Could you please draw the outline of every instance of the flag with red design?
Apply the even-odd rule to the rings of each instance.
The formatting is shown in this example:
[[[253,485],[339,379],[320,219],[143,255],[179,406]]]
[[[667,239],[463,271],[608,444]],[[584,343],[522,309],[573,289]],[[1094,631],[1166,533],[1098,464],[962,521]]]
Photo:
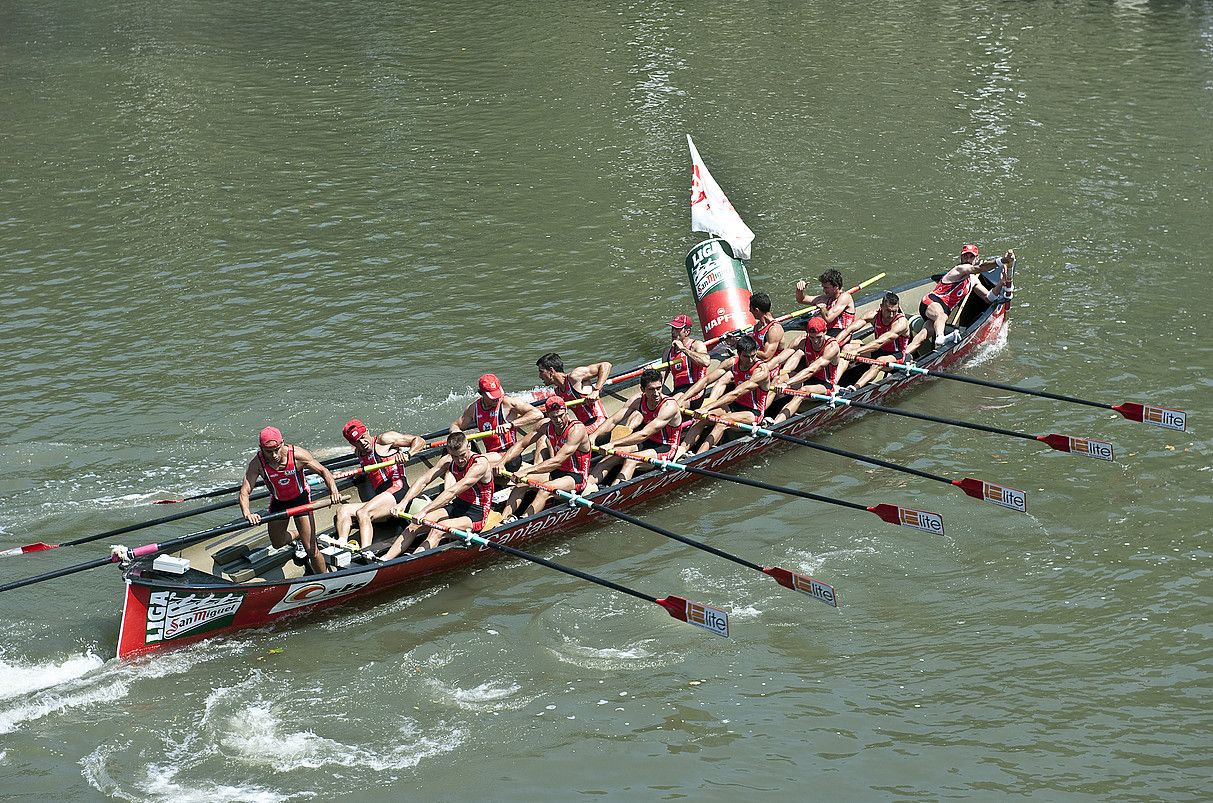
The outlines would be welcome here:
[[[693,164],[690,202],[692,231],[704,232],[725,239],[732,248],[735,258],[744,260],[750,258],[750,247],[755,235],[743,221],[711,174],[701,158],[690,135],[686,135]]]

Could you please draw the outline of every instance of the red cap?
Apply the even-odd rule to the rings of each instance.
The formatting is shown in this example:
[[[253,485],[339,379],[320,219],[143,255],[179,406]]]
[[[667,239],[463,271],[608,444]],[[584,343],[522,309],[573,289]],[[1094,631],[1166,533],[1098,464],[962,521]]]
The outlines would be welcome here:
[[[811,333],[824,333],[827,329],[826,321],[820,317],[813,317],[808,322],[806,326],[807,331]]]
[[[967,244],[962,247],[961,251],[961,255],[970,254],[976,256],[979,254],[979,250],[977,246],[973,244]]]
[[[267,426],[260,431],[259,436],[259,444],[264,447],[273,444],[281,444],[284,440],[282,434],[278,428],[271,426]]]
[[[504,393],[502,389],[501,384],[497,376],[491,373],[486,373],[479,378],[479,390],[488,393],[491,398],[498,399],[503,397]]]
[[[352,445],[357,443],[368,430],[364,423],[356,419],[350,419],[343,428],[342,433],[346,440]]]
[[[564,399],[559,396],[554,395],[549,397],[545,400],[543,408],[545,412],[550,412],[555,409],[568,407],[567,406]]]
[[[689,315],[682,314],[678,314],[667,323],[671,327],[680,329],[692,326],[692,320]]]

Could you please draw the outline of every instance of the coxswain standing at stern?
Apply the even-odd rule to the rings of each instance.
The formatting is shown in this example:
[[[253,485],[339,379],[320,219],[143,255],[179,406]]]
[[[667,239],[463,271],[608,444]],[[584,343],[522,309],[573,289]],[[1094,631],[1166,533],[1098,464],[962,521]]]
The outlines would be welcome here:
[[[664,361],[670,364],[665,371],[671,379],[673,395],[683,406],[692,407],[696,406],[702,397],[702,391],[693,398],[688,398],[686,393],[705,373],[711,361],[709,352],[705,344],[692,336],[692,320],[688,315],[679,314],[667,323],[671,328],[671,344],[665,354]]]
[[[420,477],[393,511],[396,516],[407,511],[411,502],[438,477],[442,476],[443,490],[416,515],[420,518],[442,523],[450,528],[479,532],[484,529],[490,510],[494,486],[492,466],[487,456],[474,451],[463,432],[455,432],[448,435],[445,455]],[[443,536],[443,532],[416,522],[406,528],[382,557],[386,561],[398,556],[419,537],[426,535],[425,540],[413,550],[413,554],[437,547]]]
[[[268,425],[259,433],[259,449],[249,462],[239,490],[238,498],[241,512],[251,526],[261,523],[261,516],[250,511],[250,493],[260,475],[271,495],[269,513],[276,513],[311,502],[310,490],[304,473],[306,469],[322,477],[335,505],[341,501],[334,477],[314,456],[302,447],[285,444],[280,429]],[[319,551],[314,536],[314,520],[311,511],[292,517],[300,536],[296,548],[296,557],[300,557],[300,547],[310,561],[314,573],[327,573],[327,566],[323,556]],[[271,543],[276,549],[290,542],[287,531],[287,519],[270,521],[267,526]]]
[[[700,379],[687,395],[692,395],[710,383],[714,383],[712,397],[699,407],[701,412],[719,411],[719,416],[737,423],[759,424],[765,415],[770,381],[770,374],[766,365],[758,356],[758,342],[748,334],[737,337],[733,342],[736,354],[720,363],[717,368]],[[697,451],[704,451],[718,445],[728,428],[726,425],[700,420],[686,431],[682,439]],[[696,441],[703,435],[703,441],[696,447]]]
[[[683,420],[678,399],[665,394],[663,377],[656,369],[643,370],[640,379],[641,393],[626,406],[617,411],[607,423],[610,428],[621,419],[633,432],[607,444],[607,448],[621,449],[647,457],[675,458],[680,445]],[[596,484],[602,486],[605,480],[616,468],[620,469],[618,481],[630,480],[641,465],[639,461],[609,455],[594,468],[593,477]]]
[[[465,430],[496,433],[481,439],[485,452],[495,469],[501,463],[501,457],[516,441],[516,427],[530,427],[543,420],[543,414],[539,409],[519,399],[505,394],[496,374],[487,373],[480,377],[478,383],[479,395],[450,426],[450,433]],[[521,462],[519,457],[506,469],[515,471]]]
[[[570,414],[565,402],[560,396],[551,396],[544,402],[543,409],[547,417],[547,424],[519,438],[505,454],[506,462],[519,456],[543,437],[547,447],[537,449],[537,462],[530,466],[524,466],[514,474],[518,478],[529,477],[566,491],[582,492],[587,486],[591,456],[591,438],[585,425]],[[537,489],[531,503],[523,507],[523,500],[532,487],[520,482],[512,492],[503,510],[503,520],[507,521],[535,513],[544,507],[552,494],[547,490]]]
[[[607,417],[599,396],[609,376],[613,364],[604,361],[574,368],[566,373],[563,361],[557,353],[550,352],[541,356],[536,362],[539,378],[546,385],[553,387],[560,398],[567,402],[585,398],[585,402],[572,408],[577,419],[583,424],[591,436],[606,437],[609,433],[599,431]]]
[[[979,261],[979,250],[976,245],[967,244],[962,247],[959,263],[944,274],[933,290],[924,295],[920,303],[919,312],[926,325],[913,337],[906,349],[907,357],[911,357],[928,338],[933,336],[935,348],[943,348],[960,340],[960,332],[954,332],[945,336],[945,324],[950,314],[964,299],[972,289],[989,303],[995,303],[999,297],[998,291],[1002,288],[1006,274],[1005,270],[993,289],[987,290],[980,284],[979,275],[992,268],[1000,266],[1005,262],[1013,262],[1015,255],[1011,249],[1002,258]]]
[[[382,467],[365,474],[374,496],[368,501],[356,504],[344,504],[337,508],[335,523],[336,538],[343,543],[350,539],[353,520],[358,521],[358,549],[367,550],[373,541],[373,523],[389,519],[393,509],[407,494],[409,487],[405,472],[405,464],[413,454],[425,448],[425,440],[417,435],[388,431],[373,436],[362,421],[355,419],[348,421],[341,432],[352,447],[359,463],[363,467],[393,460],[393,465]]]

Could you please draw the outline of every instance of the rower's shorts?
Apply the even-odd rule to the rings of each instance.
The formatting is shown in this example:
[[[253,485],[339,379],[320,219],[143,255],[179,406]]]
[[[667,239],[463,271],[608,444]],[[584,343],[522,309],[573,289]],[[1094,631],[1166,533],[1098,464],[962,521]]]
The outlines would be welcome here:
[[[564,477],[570,477],[574,479],[575,483],[574,491],[579,493],[585,488],[586,480],[584,475],[579,472],[574,472],[558,469],[550,473],[550,478],[553,480]]]
[[[286,500],[279,500],[275,498],[271,498],[268,508],[271,514],[282,512],[294,507],[307,504],[311,501],[310,494],[310,490],[292,499]]]
[[[637,452],[651,450],[660,455],[666,454],[672,451],[674,444],[665,443],[649,439],[645,440],[634,447]]]
[[[467,517],[473,522],[470,528],[472,532],[479,532],[483,530],[488,516],[488,509],[479,505],[470,503],[463,499],[457,498],[445,507],[449,518]]]
[[[727,408],[729,412],[734,413],[747,412],[753,414],[755,423],[762,418],[762,414],[747,406],[737,401],[734,401],[729,404]]]
[[[408,491],[408,485],[402,481],[397,480],[391,483],[382,485],[374,489],[374,497],[383,493],[390,492],[397,503],[402,502]]]
[[[920,303],[919,308],[919,315],[924,321],[929,320],[927,315],[928,299],[940,304],[945,310],[945,316],[950,315],[953,308],[933,292],[929,292]]]

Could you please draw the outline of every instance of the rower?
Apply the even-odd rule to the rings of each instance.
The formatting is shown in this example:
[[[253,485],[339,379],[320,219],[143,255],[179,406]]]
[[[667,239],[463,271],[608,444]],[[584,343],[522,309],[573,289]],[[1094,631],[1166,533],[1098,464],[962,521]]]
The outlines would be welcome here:
[[[603,438],[606,433],[598,433],[607,418],[599,397],[612,367],[611,362],[603,361],[574,368],[566,373],[562,358],[553,351],[541,356],[536,362],[539,378],[546,385],[553,387],[560,398],[566,402],[584,398],[585,402],[573,408],[577,419],[584,425],[591,436],[597,433]]]
[[[285,444],[280,429],[269,425],[259,432],[259,448],[249,462],[240,486],[238,498],[241,512],[250,525],[255,526],[261,522],[261,515],[250,511],[250,496],[252,488],[260,475],[271,496],[268,513],[277,513],[311,502],[310,489],[305,478],[305,470],[322,476],[335,506],[341,501],[334,477],[312,454],[302,447]],[[314,535],[314,519],[311,511],[291,517],[299,533],[295,549],[295,559],[301,564],[310,557],[312,569],[316,574],[328,571],[325,559],[318,549]],[[276,548],[284,546],[292,540],[287,531],[287,519],[269,521],[267,527],[271,544]]]
[[[749,311],[756,320],[750,335],[757,341],[759,348],[756,357],[767,364],[768,370],[772,375],[776,374],[783,360],[776,357],[782,357],[784,329],[771,312],[771,301],[768,293],[758,293],[752,295],[749,301]]]
[[[606,444],[607,448],[624,449],[646,457],[676,458],[681,441],[683,419],[677,397],[665,394],[662,374],[654,369],[645,369],[640,376],[641,393],[608,420],[607,427],[611,428],[621,419],[633,432]],[[607,484],[604,479],[616,469],[620,469],[618,481],[630,480],[641,462],[609,455],[596,466],[592,474],[595,482],[600,486]]]
[[[547,417],[547,424],[517,439],[505,454],[505,461],[513,460],[543,437],[546,443],[536,449],[535,462],[529,466],[525,465],[513,474],[519,478],[528,476],[562,490],[580,493],[587,487],[591,455],[591,438],[585,425],[570,414],[565,402],[560,396],[551,396],[544,402],[543,409]],[[529,515],[543,509],[551,494],[548,490],[538,489],[533,500],[524,507],[523,500],[532,487],[525,484],[518,484],[512,492],[503,510],[503,521]]]
[[[692,320],[688,315],[679,314],[667,323],[671,328],[671,343],[663,358],[669,365],[665,370],[671,378],[674,398],[678,399],[683,406],[693,407],[697,405],[702,397],[702,391],[694,398],[688,398],[686,392],[706,371],[712,359],[705,344],[692,336]]]
[[[736,337],[733,341],[736,354],[726,359],[713,371],[702,378],[687,392],[690,396],[707,384],[714,383],[711,397],[699,407],[702,413],[722,408],[726,411],[719,415],[735,423],[758,424],[765,415],[770,376],[767,366],[760,358],[758,342],[749,334]],[[686,431],[683,440],[698,451],[710,449],[719,443],[728,428],[725,424],[712,424],[701,419]],[[695,445],[702,435],[702,443]]]
[[[482,440],[486,454],[495,469],[500,463],[502,457],[516,439],[515,428],[533,426],[543,419],[543,413],[530,404],[504,393],[500,382],[495,374],[487,373],[480,377],[478,383],[479,395],[450,426],[450,432],[474,429],[479,432],[495,432]],[[515,471],[522,462],[519,457],[513,464],[505,466],[508,470]]]
[[[803,339],[797,341],[804,346],[801,353],[796,356],[804,359],[805,367],[795,373],[790,373],[785,384],[787,387],[798,388],[810,393],[836,394],[838,381],[846,367],[846,361],[841,358],[837,340],[827,334],[827,324],[823,317],[815,316],[808,321]],[[791,396],[775,418],[776,423],[795,415],[805,396]]]
[[[351,445],[360,465],[367,466],[393,460],[395,464],[372,470],[365,474],[373,493],[371,500],[354,504],[343,504],[336,509],[335,526],[336,538],[343,543],[349,540],[350,549],[368,550],[373,540],[374,523],[388,519],[394,507],[402,501],[409,489],[404,465],[413,454],[425,448],[426,441],[418,435],[388,431],[373,435],[362,421],[353,418],[343,427],[342,434]],[[352,524],[356,518],[358,525],[357,542],[350,538]]]
[[[873,359],[885,364],[904,361],[910,334],[909,322],[900,307],[899,296],[892,292],[886,292],[878,308],[857,318],[843,333],[847,337],[869,326],[873,328],[873,339],[863,344],[850,342],[843,351],[843,357],[849,362],[854,362],[856,356],[870,354]],[[888,372],[885,368],[873,365],[848,389],[861,388]]]
[[[837,335],[840,346],[846,345],[849,335],[845,338],[841,335],[848,329],[854,320],[856,313],[855,303],[851,293],[843,291],[843,277],[840,271],[831,268],[822,273],[818,278],[822,290],[821,294],[809,299],[806,293],[807,282],[800,280],[796,286],[796,297],[798,302],[818,307],[818,315],[827,323],[827,332],[832,335]]]
[[[915,335],[906,348],[906,356],[912,359],[913,355],[928,337],[933,337],[935,348],[942,348],[960,341],[961,334],[957,331],[945,335],[945,324],[952,311],[960,304],[970,291],[975,289],[978,294],[989,303],[994,303],[998,298],[998,291],[1002,288],[1006,274],[1005,270],[993,289],[987,291],[979,280],[979,274],[1014,260],[1015,256],[1011,249],[1001,259],[979,260],[979,248],[973,244],[967,244],[962,247],[960,262],[944,274],[933,290],[924,295],[920,303],[919,312],[926,325]]]
[[[438,477],[442,477],[443,489],[422,510],[416,517],[442,523],[448,527],[474,532],[483,531],[490,511],[494,486],[492,466],[487,456],[474,451],[465,434],[457,431],[448,435],[445,447],[446,454],[420,477],[393,510],[394,516],[407,511],[411,502]],[[406,528],[382,557],[386,561],[398,556],[418,538],[425,536],[425,540],[412,550],[413,554],[435,548],[442,539],[443,531],[420,524],[414,524]]]

